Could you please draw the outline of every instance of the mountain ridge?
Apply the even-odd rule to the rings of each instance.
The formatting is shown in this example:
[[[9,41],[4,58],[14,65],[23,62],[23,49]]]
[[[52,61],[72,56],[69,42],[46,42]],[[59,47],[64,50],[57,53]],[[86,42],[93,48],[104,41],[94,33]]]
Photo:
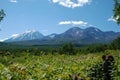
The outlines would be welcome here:
[[[106,31],[101,31],[100,29],[93,27],[89,27],[85,29],[82,29],[78,27],[74,27],[72,28],[71,28],[60,34],[57,34],[55,33],[45,36],[41,34],[43,36],[40,38],[36,38],[28,40],[30,39],[28,39],[20,41],[21,40],[17,41],[18,40],[6,41],[9,42],[13,42],[13,43],[15,42],[21,44],[25,43],[33,45],[37,45],[50,44],[63,44],[67,43],[82,44],[88,44],[103,43],[108,43],[112,41],[114,39],[120,36],[120,32]]]

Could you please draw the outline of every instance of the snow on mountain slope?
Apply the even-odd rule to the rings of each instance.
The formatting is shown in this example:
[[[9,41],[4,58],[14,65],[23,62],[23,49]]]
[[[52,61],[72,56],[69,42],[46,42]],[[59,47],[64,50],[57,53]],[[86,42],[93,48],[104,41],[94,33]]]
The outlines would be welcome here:
[[[31,40],[38,39],[42,39],[44,37],[43,34],[42,34],[38,31],[34,30],[30,30],[28,31],[23,32],[25,33],[20,34],[16,34],[12,35],[12,37],[4,41],[4,42],[8,42],[19,41]]]
[[[20,34],[16,34],[11,37],[11,38],[6,40],[5,42],[10,42],[21,41],[16,43],[18,43],[22,44],[23,42],[24,46],[26,42],[27,42],[33,45],[53,44],[62,44],[71,42],[77,44],[87,44],[102,43],[108,43],[115,39],[116,38],[120,36],[120,32],[106,31],[107,32],[101,31],[101,30],[94,27],[90,27],[83,29],[82,29],[78,27],[75,27],[71,28],[64,32],[60,34],[56,34],[56,33],[45,36],[44,36],[39,32],[34,30],[30,31],[26,31],[25,33]]]

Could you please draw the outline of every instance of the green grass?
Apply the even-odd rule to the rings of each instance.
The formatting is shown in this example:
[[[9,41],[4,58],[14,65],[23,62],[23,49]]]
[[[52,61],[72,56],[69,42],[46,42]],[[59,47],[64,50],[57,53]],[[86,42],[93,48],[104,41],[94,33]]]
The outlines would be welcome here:
[[[37,56],[31,55],[28,53],[24,53],[27,55],[17,57],[12,55],[6,55],[0,56],[0,80],[71,80],[74,78],[76,78],[84,80],[90,80],[91,78],[90,74],[95,71],[93,71],[89,70],[95,66],[93,65],[98,65],[95,69],[99,71],[99,70],[101,66],[99,65],[103,63],[102,62],[101,56],[104,54],[111,54],[114,56],[115,60],[115,66],[114,64],[115,69],[112,74],[114,79],[115,80],[116,80],[120,79],[119,75],[120,73],[120,51],[117,51],[107,50],[103,53],[90,53],[86,54],[68,55],[58,55],[60,54],[50,55],[52,54]],[[101,79],[99,78],[93,78],[96,80],[100,80],[103,78],[101,76]]]

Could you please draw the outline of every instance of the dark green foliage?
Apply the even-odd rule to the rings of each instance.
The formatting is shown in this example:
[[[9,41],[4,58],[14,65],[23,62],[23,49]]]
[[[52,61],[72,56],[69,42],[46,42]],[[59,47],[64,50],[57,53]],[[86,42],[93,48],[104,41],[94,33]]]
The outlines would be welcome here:
[[[90,80],[114,80],[118,80],[117,77],[114,76],[119,76],[120,75],[117,62],[115,60],[115,63],[111,62],[109,66],[110,67],[106,69],[108,69],[108,72],[104,71],[104,67],[103,66],[104,62],[98,61],[100,62],[97,62],[92,65],[91,66],[90,71],[89,69],[89,74]],[[108,76],[109,76],[107,79],[105,78]],[[105,75],[108,74],[109,71],[109,75]],[[108,78],[109,78],[110,79],[108,79]]]
[[[113,18],[117,21],[117,24],[120,24],[120,0],[113,0],[115,1],[114,8],[114,14]]]
[[[116,38],[118,39],[113,40],[113,42],[109,45],[110,49],[114,49],[115,50],[119,49],[120,51],[120,37]]]
[[[103,65],[102,62],[99,62],[99,63],[97,62],[97,63],[95,63],[94,65],[93,64],[89,72],[89,76],[90,76],[91,80],[104,80],[105,79],[106,80],[105,78],[108,77],[106,76],[106,72],[104,72],[104,70],[103,70]],[[112,65],[110,66],[111,67],[111,69],[107,69],[110,70],[110,73],[109,76],[111,76],[107,78],[107,80],[114,80],[112,78],[114,76],[113,74],[112,71],[115,71],[113,70],[115,68],[115,66],[113,66]],[[108,79],[108,78],[110,78],[110,79]],[[118,76],[118,75],[117,75]],[[111,77],[111,78],[110,78]]]
[[[60,49],[60,54],[67,54],[71,55],[75,54],[75,49],[72,43],[68,43],[70,44],[64,44]]]
[[[81,49],[81,52],[84,53],[91,53],[100,52],[104,52],[107,48],[108,50],[108,48],[107,44],[92,44],[94,45],[90,45]]]
[[[102,68],[102,64],[101,63],[103,62],[98,62],[100,63],[94,63],[94,65],[92,65],[89,71],[89,76],[91,80],[103,80],[103,73]]]
[[[3,9],[1,9],[0,12],[0,23],[6,15],[7,14],[5,14]]]
[[[106,50],[112,50],[110,49],[115,50],[120,49],[120,37],[118,37],[118,38],[114,40],[109,44],[98,44],[88,45],[80,47],[77,46],[76,48],[76,44],[74,47],[73,44],[69,43],[70,44],[64,44],[63,46],[59,45],[61,46],[49,46],[51,45],[47,46],[48,45],[42,46],[44,45],[40,46],[26,46],[14,45],[6,43],[0,43],[0,52],[5,53],[10,52],[12,55],[17,56],[22,56],[26,54],[23,54],[27,52],[30,53],[32,55],[40,56],[41,55],[54,54],[52,55],[60,53],[58,54],[71,54],[69,55],[82,54],[89,53],[104,52]],[[3,55],[2,53],[1,55]]]
[[[103,52],[106,50],[112,50],[110,49],[115,50],[120,50],[120,37],[118,37],[118,38],[114,40],[109,44],[95,44],[87,46],[83,48],[81,48],[77,51],[79,52],[86,53],[90,53]]]

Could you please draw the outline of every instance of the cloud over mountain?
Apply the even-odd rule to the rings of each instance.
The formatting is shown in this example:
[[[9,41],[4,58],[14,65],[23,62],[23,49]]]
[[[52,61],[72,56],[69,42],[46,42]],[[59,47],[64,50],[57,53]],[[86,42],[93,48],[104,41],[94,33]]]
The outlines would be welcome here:
[[[86,26],[90,25],[86,22],[82,21],[62,21],[58,23],[60,24],[58,25],[73,25],[82,26]]]
[[[62,6],[70,8],[81,7],[87,4],[91,3],[92,0],[74,0],[74,3],[73,0],[48,0],[54,3],[57,3]]]

